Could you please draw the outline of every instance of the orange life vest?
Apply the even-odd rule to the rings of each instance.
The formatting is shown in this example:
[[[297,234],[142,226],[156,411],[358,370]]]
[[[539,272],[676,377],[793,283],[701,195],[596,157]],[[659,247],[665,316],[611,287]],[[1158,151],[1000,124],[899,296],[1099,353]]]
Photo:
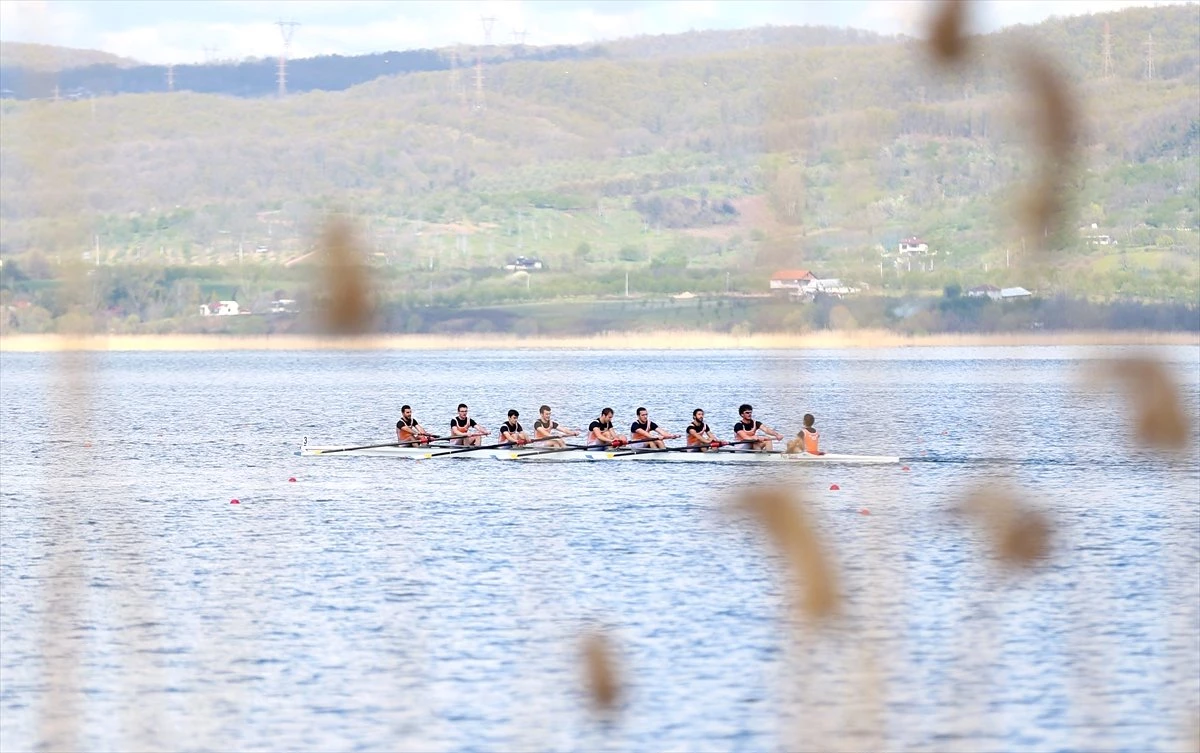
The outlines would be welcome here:
[[[803,430],[803,441],[804,451],[809,454],[815,455],[819,454],[819,434],[815,429],[807,428]]]

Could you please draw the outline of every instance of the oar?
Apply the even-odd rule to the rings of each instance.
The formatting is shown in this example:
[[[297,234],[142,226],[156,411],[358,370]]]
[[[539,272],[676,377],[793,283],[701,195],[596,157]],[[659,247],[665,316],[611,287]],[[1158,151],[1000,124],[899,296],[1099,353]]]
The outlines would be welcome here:
[[[360,446],[347,447],[314,451],[314,454],[329,454],[352,451],[388,447],[399,447],[426,443],[422,440],[412,440]],[[444,439],[444,437],[431,437],[428,441],[434,441]]]
[[[448,441],[487,436],[486,434],[479,432],[481,433],[470,433],[462,435],[450,435],[438,437],[430,441]]]
[[[587,450],[591,449],[584,445],[576,445],[568,444],[562,447],[536,449],[535,451],[522,453],[518,459],[523,459],[533,457],[540,457],[545,455],[574,450]]]
[[[513,442],[502,442],[490,445],[469,446],[446,448],[439,447],[433,449],[439,450],[432,457],[443,457],[441,456],[491,449],[506,449],[516,447],[522,447],[526,445]]]

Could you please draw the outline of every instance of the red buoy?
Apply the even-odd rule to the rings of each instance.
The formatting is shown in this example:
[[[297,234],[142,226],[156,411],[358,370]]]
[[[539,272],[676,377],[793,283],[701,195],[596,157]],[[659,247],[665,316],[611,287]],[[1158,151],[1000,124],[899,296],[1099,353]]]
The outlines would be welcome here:
[[[240,501],[237,499],[232,499],[230,503],[231,504],[240,504]]]
[[[839,485],[835,484],[830,485],[830,490],[833,491],[840,490],[840,489]]]
[[[903,466],[901,470],[906,472],[911,470],[910,469],[908,466]]]
[[[859,514],[864,516],[868,516],[872,514],[870,512],[868,508],[863,508],[859,510]]]
[[[294,483],[298,480],[294,477],[289,477],[288,482]]]

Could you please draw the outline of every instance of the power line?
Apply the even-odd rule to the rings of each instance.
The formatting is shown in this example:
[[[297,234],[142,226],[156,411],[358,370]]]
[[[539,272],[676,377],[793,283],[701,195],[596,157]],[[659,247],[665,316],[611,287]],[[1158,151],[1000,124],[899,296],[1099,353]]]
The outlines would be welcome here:
[[[278,93],[280,97],[285,97],[287,92],[286,81],[286,66],[290,50],[290,46],[295,28],[301,24],[293,20],[286,21],[280,20],[276,24],[280,29],[283,42],[283,48],[279,58],[277,79],[278,81]]]

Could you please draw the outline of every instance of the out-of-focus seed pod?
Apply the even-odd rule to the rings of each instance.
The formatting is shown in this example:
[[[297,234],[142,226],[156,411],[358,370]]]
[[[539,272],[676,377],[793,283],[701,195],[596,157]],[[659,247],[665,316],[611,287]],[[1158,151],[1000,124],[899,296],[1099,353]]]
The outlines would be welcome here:
[[[1076,156],[1076,146],[1079,133],[1079,112],[1065,78],[1049,58],[1033,49],[1020,49],[1015,54],[1015,66],[1029,90],[1032,116],[1032,127],[1040,152],[1040,172],[1026,196],[1020,211],[1026,235],[1043,247],[1060,233],[1066,218],[1067,200],[1072,190],[1071,178]]]
[[[603,632],[589,631],[582,636],[581,646],[583,669],[589,697],[594,707],[602,711],[610,711],[615,708],[620,696],[620,687],[619,674],[610,640]]]
[[[1137,439],[1152,447],[1172,450],[1185,449],[1189,444],[1191,429],[1188,413],[1184,408],[1177,385],[1165,366],[1155,359],[1143,357],[1117,360],[1111,363],[1108,370],[1109,375],[1122,383],[1133,406],[1135,415],[1134,426]]]
[[[352,228],[345,219],[335,217],[328,220],[320,239],[320,250],[322,258],[323,292],[326,299],[324,324],[329,333],[337,335],[360,335],[370,330],[373,316],[373,302],[368,282],[363,253],[357,242]]]
[[[932,18],[929,28],[929,44],[936,62],[946,65],[957,64],[964,60],[969,44],[965,31],[967,18],[967,3],[963,0],[942,0]]]
[[[1029,567],[1048,556],[1052,531],[1051,523],[1045,514],[1028,506],[1014,490],[1001,482],[979,487],[968,493],[961,505],[960,510],[982,525],[992,544],[996,555],[1000,561],[1015,567]]]
[[[752,514],[767,532],[778,551],[784,556],[799,589],[795,604],[808,616],[815,619],[830,618],[838,611],[840,600],[837,578],[825,555],[817,532],[812,525],[801,503],[786,491],[779,489],[759,489],[745,494],[739,501],[740,506]]]

